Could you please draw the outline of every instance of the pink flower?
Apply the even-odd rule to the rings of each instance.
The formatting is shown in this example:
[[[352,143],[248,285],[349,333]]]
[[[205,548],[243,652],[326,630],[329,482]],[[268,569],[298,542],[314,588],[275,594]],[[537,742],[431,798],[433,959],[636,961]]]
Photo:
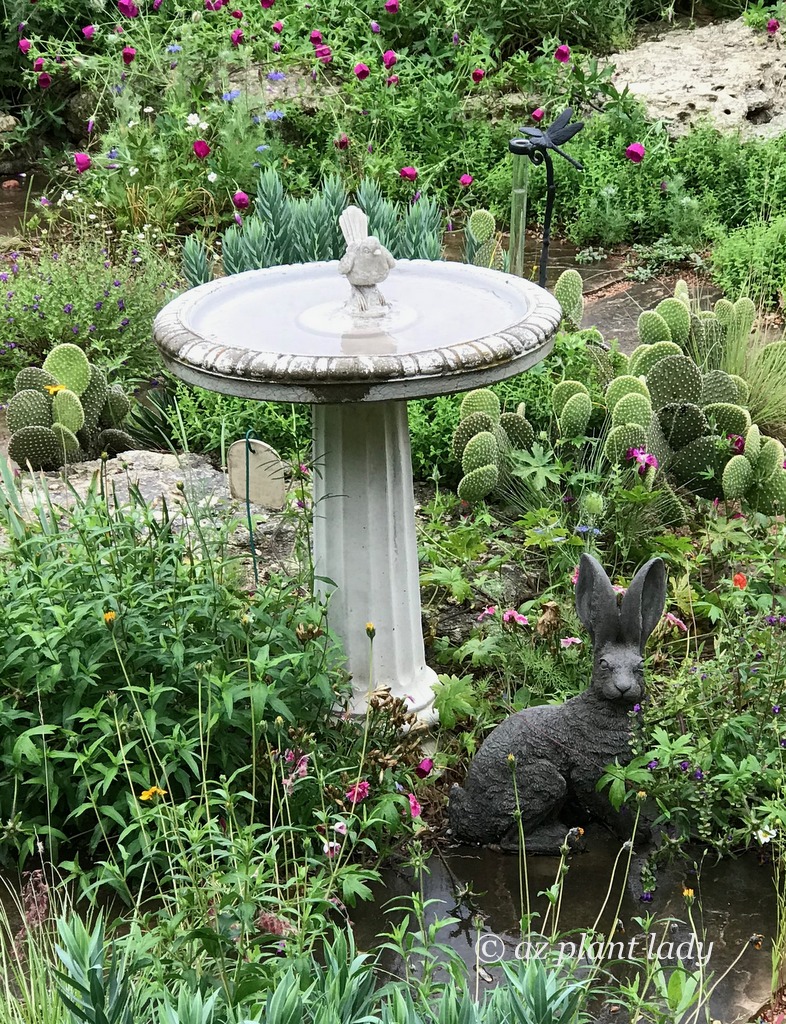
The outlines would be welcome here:
[[[205,159],[210,154],[211,150],[207,142],[201,139],[197,139],[193,144],[193,151],[197,158],[201,160]]]
[[[77,172],[81,174],[88,170],[91,167],[92,161],[88,154],[79,152],[74,154],[74,161]]]
[[[341,133],[339,137],[334,140],[334,145],[340,150],[345,150],[349,147],[350,143],[349,137],[345,133]]]
[[[638,164],[643,161],[645,154],[645,147],[640,143],[632,143],[626,148],[625,155],[633,163]]]
[[[415,769],[416,774],[420,779],[425,778],[430,774],[433,769],[434,765],[433,759],[426,757],[428,758],[423,758]]]
[[[768,22],[766,27],[768,35],[772,36],[777,33],[780,27],[780,24],[778,20],[774,18],[770,18]]]
[[[397,62],[397,54],[392,50],[386,50],[381,58],[386,69],[392,68]]]
[[[249,196],[244,192],[238,189],[232,197],[233,204],[237,210],[244,210],[248,208],[250,203]]]
[[[532,120],[538,123],[544,119],[545,113],[542,108],[538,108],[532,112],[531,116]]]
[[[394,74],[387,78],[386,82],[386,86],[389,87],[395,86],[399,84],[400,80],[398,75]]]
[[[467,188],[473,183],[474,179],[472,175],[465,173],[459,179],[459,183],[463,188]]]
[[[336,841],[326,841],[323,846],[323,853],[331,859],[339,853],[342,845]]]
[[[407,166],[400,169],[399,173],[401,178],[413,182],[417,180],[418,174],[417,169],[411,166]]]
[[[398,14],[400,5],[399,0],[386,0],[384,7],[388,14]]]
[[[308,772],[309,755],[304,755],[299,758],[293,774],[294,776],[300,778],[305,778]]]
[[[477,618],[477,621],[483,621],[484,618],[489,617],[493,617],[496,613],[497,609],[496,606],[487,606],[481,613]]]
[[[350,787],[346,794],[346,799],[353,805],[363,800],[369,795],[370,787],[368,781],[364,780]]]
[[[336,823],[333,827],[334,832],[340,835],[345,836],[347,833],[347,824],[341,821]]]
[[[420,817],[422,811],[422,807],[413,793],[409,793],[408,798],[410,807],[411,817],[414,819]]]
[[[315,48],[315,56],[324,64],[329,64],[332,60],[332,52],[330,47],[326,45],[320,45]]]
[[[117,6],[120,13],[124,16],[130,18],[134,18],[138,17],[140,12],[139,9],[132,0],[118,0]]]
[[[566,638],[561,638],[560,642],[562,649],[567,649],[575,645],[579,645],[583,642],[580,638],[574,637],[564,637]]]
[[[270,9],[274,4],[276,0],[260,0],[261,6],[264,9]]]
[[[236,9],[231,12],[231,17],[239,21],[243,19],[243,11]]]
[[[376,21],[370,21],[370,28],[373,34],[377,34],[381,31],[380,26]]]
[[[295,754],[293,750],[287,749],[284,755],[284,759],[286,763],[292,763],[295,759]]]
[[[478,83],[484,79],[486,72],[481,68],[477,68],[472,71],[471,77],[474,83]]]
[[[685,623],[670,612],[667,612],[664,617],[667,624],[677,628],[682,632],[687,632],[688,628]]]
[[[42,72],[37,78],[38,84],[41,89],[48,89],[52,83],[52,79],[50,75],[46,72]]]
[[[323,36],[319,30],[312,30],[309,37],[311,42],[315,46],[323,42]]]
[[[652,454],[648,453],[643,449],[632,448],[627,451],[626,456],[627,460],[637,462],[639,475],[644,475],[649,467],[658,468],[659,464],[657,458]]]
[[[554,59],[559,62],[565,64],[569,62],[571,53],[569,46],[563,44],[558,46],[554,54]]]
[[[616,595],[617,594],[623,595],[627,592],[627,588],[621,585],[617,584],[613,584],[612,589]]]
[[[272,24],[271,28],[276,34],[281,34],[283,27],[283,22],[277,21]]]
[[[153,0],[152,9],[155,12],[159,10],[162,4],[162,0]]]
[[[514,622],[519,625],[528,625],[529,621],[528,618],[514,609],[509,609],[504,612],[502,617],[504,623]]]
[[[33,64],[33,68],[34,72],[41,72],[44,67],[44,59],[41,57],[36,58]]]
[[[240,213],[236,211],[233,218],[238,227],[242,227],[243,221]]]
[[[82,33],[85,39],[89,40],[93,38],[95,32],[95,28],[92,24],[86,26],[82,28]]]
[[[364,63],[357,63],[353,69],[354,73],[358,79],[362,81],[368,77],[370,73],[369,67]]]
[[[571,583],[575,586],[578,581],[579,575],[579,566],[576,566],[573,573],[571,577]]]
[[[122,58],[125,65],[128,66],[134,61],[137,52],[135,48],[131,47],[124,47],[122,51]]]
[[[32,47],[32,44],[30,40],[25,38],[19,39],[18,45],[19,49],[23,55],[27,55]]]
[[[233,47],[237,47],[243,42],[244,38],[244,33],[242,29],[238,28],[233,30],[230,36]]]
[[[739,435],[732,434],[728,434],[727,438],[731,443],[732,448],[736,454],[743,454],[745,447],[745,438]]]
[[[280,41],[276,40],[272,45],[272,50],[277,53],[281,51],[282,46]]]

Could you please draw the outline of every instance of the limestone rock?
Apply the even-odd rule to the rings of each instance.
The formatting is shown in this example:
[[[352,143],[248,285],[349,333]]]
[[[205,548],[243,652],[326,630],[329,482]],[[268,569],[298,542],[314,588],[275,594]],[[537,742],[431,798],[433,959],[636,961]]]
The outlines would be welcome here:
[[[6,113],[0,112],[0,134],[12,131],[19,125],[18,119],[11,115]]]
[[[738,20],[694,28],[669,30],[625,53],[613,54],[608,60],[617,67],[613,80],[618,89],[628,86],[631,93],[642,101],[650,117],[664,120],[674,136],[686,134],[690,127],[706,119],[722,131],[743,130],[748,137],[771,138],[786,134],[786,51],[777,38],[769,38],[766,33],[753,30]]]

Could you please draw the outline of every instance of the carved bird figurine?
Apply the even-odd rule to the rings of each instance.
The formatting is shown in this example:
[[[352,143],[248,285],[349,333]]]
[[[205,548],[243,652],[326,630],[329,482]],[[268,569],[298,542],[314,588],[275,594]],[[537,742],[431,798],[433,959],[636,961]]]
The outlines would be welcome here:
[[[385,301],[375,286],[384,281],[395,264],[394,258],[376,237],[368,235],[368,217],[358,207],[348,207],[340,217],[339,223],[347,243],[347,249],[339,264],[339,269],[353,287],[353,303],[359,311],[386,305]]]

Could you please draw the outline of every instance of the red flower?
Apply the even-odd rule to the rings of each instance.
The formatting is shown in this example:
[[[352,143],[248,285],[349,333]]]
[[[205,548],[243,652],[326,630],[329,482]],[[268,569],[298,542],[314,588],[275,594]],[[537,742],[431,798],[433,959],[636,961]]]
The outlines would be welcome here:
[[[211,152],[210,148],[206,141],[200,139],[193,142],[193,153],[201,160],[205,159]]]
[[[330,47],[326,45],[320,45],[315,48],[315,56],[324,64],[329,64],[332,60],[332,52]]]
[[[415,770],[416,775],[420,778],[425,778],[430,774],[433,769],[434,765],[433,759],[428,757],[421,760]]]
[[[274,4],[276,0],[260,0],[261,6],[263,9],[267,9],[271,8]]]
[[[136,49],[132,47],[125,47],[122,51],[122,57],[123,61],[126,66],[130,65],[134,60],[136,56]]]
[[[417,180],[418,174],[417,170],[411,166],[407,166],[400,169],[399,173],[401,178],[413,182]]]
[[[571,53],[569,46],[563,44],[558,46],[554,54],[554,59],[559,62],[564,64],[569,62]]]
[[[46,72],[42,72],[38,77],[38,84],[41,89],[48,89],[52,83],[52,79],[50,75]]]
[[[389,69],[393,67],[397,62],[397,54],[392,50],[386,50],[382,58],[385,68]]]
[[[242,29],[238,28],[233,30],[230,37],[233,47],[237,47],[243,42],[244,38],[244,34]]]
[[[780,28],[780,24],[778,20],[774,18],[770,18],[768,22],[766,28],[768,34],[772,36],[776,34]]]
[[[133,0],[118,0],[117,6],[120,13],[124,16],[130,18],[137,18],[140,12],[138,7],[133,2]]]
[[[386,11],[391,14],[395,14],[398,13],[400,4],[399,5],[399,0],[386,0],[384,6]]]
[[[742,590],[746,588],[748,583],[747,576],[743,573],[736,573],[733,577],[732,582],[734,587]]]
[[[472,71],[471,77],[474,83],[478,83],[484,79],[486,72],[481,68],[477,68]]]
[[[74,161],[77,172],[81,174],[88,170],[91,166],[92,162],[90,156],[85,153],[74,153]]]
[[[640,143],[632,143],[626,148],[625,155],[633,163],[638,164],[643,161],[646,151],[644,146]]]
[[[243,19],[243,12],[239,10],[233,10],[231,13],[231,17],[232,17],[239,21]]]
[[[370,790],[370,785],[368,781],[364,780],[355,784],[349,789],[345,795],[347,800],[354,805],[368,797]]]
[[[349,137],[345,133],[341,133],[339,137],[334,141],[334,145],[340,150],[345,150],[349,147],[350,143]]]

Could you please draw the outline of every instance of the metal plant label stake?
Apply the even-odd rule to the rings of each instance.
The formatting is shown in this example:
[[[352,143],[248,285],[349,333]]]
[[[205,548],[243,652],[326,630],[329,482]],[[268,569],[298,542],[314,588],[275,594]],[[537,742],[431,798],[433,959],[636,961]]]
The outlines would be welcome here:
[[[541,256],[539,270],[539,286],[545,288],[551,225],[555,191],[553,164],[550,151],[555,152],[579,170],[583,170],[583,165],[563,151],[560,146],[575,136],[584,126],[583,122],[570,123],[573,112],[569,106],[545,131],[538,127],[524,127],[520,130],[527,137],[510,140],[508,149],[516,157],[526,157],[535,165],[546,164],[547,191]],[[513,178],[514,183],[511,218],[511,272],[523,275],[526,208],[526,178],[517,159],[514,163]]]

